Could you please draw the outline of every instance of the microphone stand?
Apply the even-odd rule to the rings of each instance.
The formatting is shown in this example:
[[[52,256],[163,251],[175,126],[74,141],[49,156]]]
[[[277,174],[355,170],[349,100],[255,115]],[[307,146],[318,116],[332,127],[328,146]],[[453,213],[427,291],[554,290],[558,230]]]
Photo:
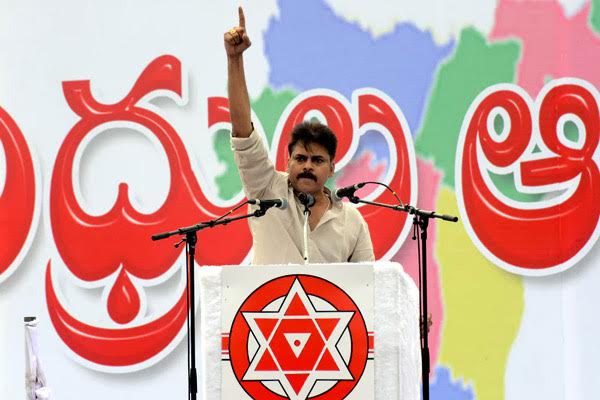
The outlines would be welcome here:
[[[187,345],[188,343],[188,400],[196,400],[197,396],[197,377],[195,355],[195,320],[194,309],[195,299],[194,262],[197,239],[197,232],[206,228],[212,228],[219,225],[225,225],[231,222],[252,217],[261,217],[265,214],[269,206],[262,206],[252,213],[236,217],[213,220],[186,227],[184,227],[171,231],[157,234],[152,236],[153,241],[165,239],[175,235],[186,236],[181,240],[186,243],[186,270],[188,281],[189,293],[187,297],[187,316],[189,331]],[[181,242],[175,245],[177,248]]]
[[[417,239],[417,231],[420,231],[421,244],[421,254],[422,266],[420,271],[421,275],[420,277],[422,284],[420,290],[420,302],[421,306],[420,315],[421,347],[422,369],[423,400],[429,400],[429,388],[430,356],[428,338],[429,329],[428,324],[427,264],[427,230],[430,218],[436,218],[450,222],[458,222],[458,217],[448,215],[438,214],[434,211],[424,210],[408,205],[393,205],[359,199],[356,195],[348,196],[349,201],[356,204],[360,203],[387,208],[407,213],[413,215],[413,225],[415,230],[413,236],[413,240]]]

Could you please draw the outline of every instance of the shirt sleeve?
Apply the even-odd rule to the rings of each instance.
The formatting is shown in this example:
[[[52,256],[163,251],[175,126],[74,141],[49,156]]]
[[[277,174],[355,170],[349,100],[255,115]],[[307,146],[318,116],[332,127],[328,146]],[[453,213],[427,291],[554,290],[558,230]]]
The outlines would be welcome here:
[[[274,165],[268,156],[268,152],[263,141],[257,132],[254,129],[248,138],[231,137],[231,146],[234,153],[234,159],[238,169],[245,194],[249,198],[261,198],[272,183],[276,173]]]
[[[373,247],[367,223],[364,219],[362,219],[359,233],[355,248],[349,260],[347,261],[354,262],[358,262],[375,261]]]

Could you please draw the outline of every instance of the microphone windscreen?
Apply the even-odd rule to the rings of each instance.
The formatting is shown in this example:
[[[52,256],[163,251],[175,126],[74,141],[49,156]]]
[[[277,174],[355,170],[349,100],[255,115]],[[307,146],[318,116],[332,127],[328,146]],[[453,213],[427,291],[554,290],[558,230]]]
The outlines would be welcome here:
[[[288,203],[287,199],[283,198],[281,200],[281,204],[279,208],[282,210],[283,210],[287,209],[288,205]]]
[[[315,202],[315,197],[308,193],[303,192],[298,195],[298,198],[301,204],[305,205],[307,207],[312,207]]]
[[[336,189],[332,191],[331,196],[332,201],[333,201],[337,202],[342,201],[343,197],[340,197],[338,194],[338,190],[340,189]]]

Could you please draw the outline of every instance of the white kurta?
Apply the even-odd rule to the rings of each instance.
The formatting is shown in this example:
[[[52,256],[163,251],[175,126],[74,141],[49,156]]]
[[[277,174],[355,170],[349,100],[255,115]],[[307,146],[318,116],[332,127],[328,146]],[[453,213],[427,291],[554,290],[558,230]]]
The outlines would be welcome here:
[[[259,135],[254,130],[248,138],[232,137],[231,142],[235,160],[239,170],[245,193],[248,198],[268,199],[283,198],[288,200],[288,209],[270,209],[262,218],[252,218],[249,222],[253,237],[253,264],[303,264],[303,207],[297,200],[288,179],[287,173],[276,171],[265,146]],[[315,229],[309,232],[309,251],[311,263],[328,263],[373,261],[374,257],[372,244],[366,222],[360,213],[352,205],[341,202],[333,202],[331,207],[322,217]]]

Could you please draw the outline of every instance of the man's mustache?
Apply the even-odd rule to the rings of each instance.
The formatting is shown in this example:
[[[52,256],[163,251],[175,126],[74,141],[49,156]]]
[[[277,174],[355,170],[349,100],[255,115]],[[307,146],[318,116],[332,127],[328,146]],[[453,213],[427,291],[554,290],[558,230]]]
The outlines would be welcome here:
[[[309,172],[302,172],[297,175],[297,179],[305,178],[315,180],[313,181],[317,181],[317,177],[311,173]]]

